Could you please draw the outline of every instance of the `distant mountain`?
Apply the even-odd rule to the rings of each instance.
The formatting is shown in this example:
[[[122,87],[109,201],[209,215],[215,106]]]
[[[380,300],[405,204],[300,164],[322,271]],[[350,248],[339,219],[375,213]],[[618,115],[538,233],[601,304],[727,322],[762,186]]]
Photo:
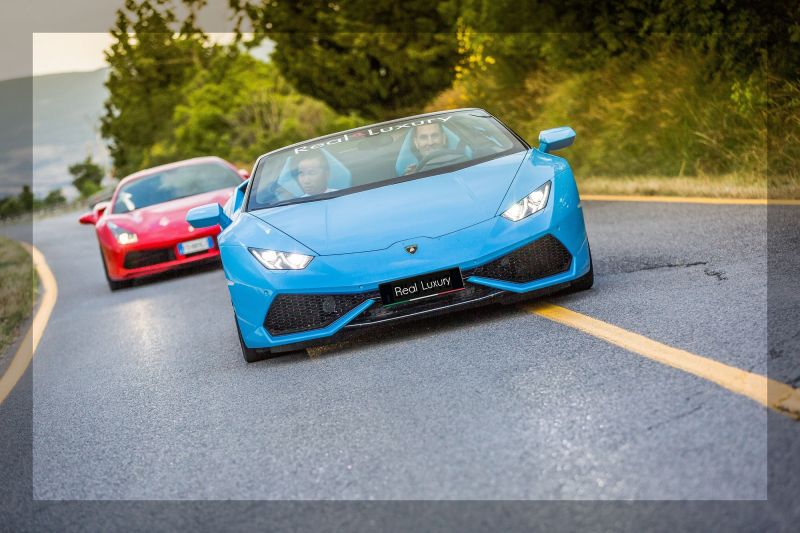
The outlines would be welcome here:
[[[103,104],[107,97],[107,91],[104,85],[109,69],[101,69],[96,71],[47,75],[0,81],[0,190],[0,196],[18,193],[22,185],[30,183],[31,163],[33,172],[33,191],[39,197],[53,189],[65,187],[64,192],[69,196],[75,195],[67,167],[91,154],[94,161],[107,168],[110,162],[109,154],[99,134],[99,120],[103,113]]]

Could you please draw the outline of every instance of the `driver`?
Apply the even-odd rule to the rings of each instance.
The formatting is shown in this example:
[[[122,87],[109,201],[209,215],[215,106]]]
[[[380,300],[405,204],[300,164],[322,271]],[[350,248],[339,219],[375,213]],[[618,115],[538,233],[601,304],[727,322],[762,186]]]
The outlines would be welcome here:
[[[446,139],[443,127],[441,123],[438,122],[414,127],[412,140],[418,160],[438,150],[445,148]],[[408,175],[416,171],[418,164],[412,162],[405,170],[403,175]]]
[[[329,169],[329,164],[324,154],[317,152],[310,152],[312,153],[301,154],[296,161],[296,174],[298,183],[303,191],[302,197],[306,197],[329,192],[333,192],[337,190],[328,187]]]

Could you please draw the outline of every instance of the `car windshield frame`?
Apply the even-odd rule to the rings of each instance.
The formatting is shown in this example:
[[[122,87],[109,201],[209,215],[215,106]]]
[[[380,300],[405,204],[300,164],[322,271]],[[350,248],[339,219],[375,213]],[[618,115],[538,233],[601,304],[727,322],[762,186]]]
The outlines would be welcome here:
[[[153,171],[137,177],[128,182],[118,186],[112,198],[109,213],[122,215],[157,205],[193,196],[236,187],[241,184],[241,176],[234,170],[223,163],[215,160],[203,161]],[[211,166],[217,167],[229,173],[232,178],[239,178],[238,183],[232,179],[231,185],[218,188],[214,188],[203,192],[196,192],[178,196],[165,200],[140,206],[136,206],[132,209],[121,211],[116,209],[120,195],[126,188],[144,180],[148,180],[160,175],[166,175],[171,172],[189,169],[193,167],[208,167]]]
[[[464,108],[416,115],[358,127],[303,141],[271,151],[260,156],[256,161],[243,203],[243,211],[247,212],[284,206],[326,200],[372,189],[457,171],[516,153],[529,150],[530,146],[520,135],[494,116],[480,108]],[[320,144],[346,134],[414,120],[434,118],[438,115],[472,114],[477,117],[489,119],[499,129],[507,134],[512,143],[511,148],[451,165],[445,165],[409,175],[404,175],[306,197],[298,197],[265,204],[256,204],[252,192],[257,188],[263,166],[269,158],[280,155],[285,152],[305,145]]]

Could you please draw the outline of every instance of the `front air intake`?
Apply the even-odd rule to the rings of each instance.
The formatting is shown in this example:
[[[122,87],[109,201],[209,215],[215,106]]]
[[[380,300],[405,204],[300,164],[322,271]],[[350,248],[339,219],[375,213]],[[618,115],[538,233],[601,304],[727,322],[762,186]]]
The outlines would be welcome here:
[[[475,269],[472,275],[474,276],[518,283],[525,283],[568,271],[571,265],[572,257],[570,253],[560,241],[551,235],[547,235]]]

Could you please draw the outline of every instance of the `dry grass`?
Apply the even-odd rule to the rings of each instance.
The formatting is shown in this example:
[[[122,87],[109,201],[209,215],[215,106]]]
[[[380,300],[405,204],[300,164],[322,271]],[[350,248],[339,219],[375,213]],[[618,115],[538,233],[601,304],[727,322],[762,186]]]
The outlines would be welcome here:
[[[20,325],[28,318],[31,313],[38,286],[38,278],[34,270],[31,257],[25,249],[18,243],[5,237],[0,236],[0,359],[4,356],[7,348],[16,338]]]
[[[796,199],[800,198],[800,179],[785,177],[772,179],[768,187],[766,178],[747,174],[729,174],[720,176],[671,177],[653,176],[610,177],[602,176],[593,176],[582,178],[577,178],[579,189],[582,194],[605,194],[663,196],[680,196],[726,198],[751,198]]]

